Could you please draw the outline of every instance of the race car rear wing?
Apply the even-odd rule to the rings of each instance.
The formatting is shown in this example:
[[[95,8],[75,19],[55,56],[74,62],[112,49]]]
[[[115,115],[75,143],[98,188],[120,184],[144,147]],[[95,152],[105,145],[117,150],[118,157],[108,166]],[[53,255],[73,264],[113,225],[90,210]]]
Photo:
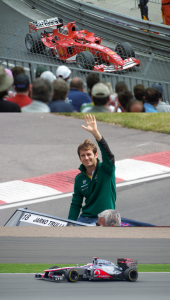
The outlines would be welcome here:
[[[35,21],[29,22],[29,32],[32,33],[30,32],[35,31],[37,32],[37,30],[45,28],[54,27],[52,26],[57,26],[57,28],[58,28],[62,27],[64,23],[62,19],[55,17],[57,18],[52,18],[44,20]]]

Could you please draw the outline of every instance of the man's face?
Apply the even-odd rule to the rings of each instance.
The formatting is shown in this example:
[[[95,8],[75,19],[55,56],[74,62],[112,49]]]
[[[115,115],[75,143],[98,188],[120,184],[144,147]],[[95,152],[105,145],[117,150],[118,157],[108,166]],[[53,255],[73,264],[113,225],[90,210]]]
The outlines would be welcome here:
[[[80,160],[82,163],[86,168],[96,166],[97,164],[98,153],[94,154],[92,150],[90,149],[86,150],[80,150]]]

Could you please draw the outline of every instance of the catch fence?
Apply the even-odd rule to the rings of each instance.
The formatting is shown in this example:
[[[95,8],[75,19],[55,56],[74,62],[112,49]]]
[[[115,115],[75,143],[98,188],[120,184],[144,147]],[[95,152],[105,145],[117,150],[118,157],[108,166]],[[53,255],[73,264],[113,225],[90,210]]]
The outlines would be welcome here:
[[[150,87],[156,82],[153,80],[142,78],[138,78],[134,75],[129,76],[121,74],[109,74],[107,73],[95,72],[99,74],[100,78],[101,81],[110,82],[114,90],[116,83],[120,81],[124,81],[127,85],[129,89],[133,92],[133,87],[137,84],[142,84],[146,87],[144,88]],[[18,59],[5,59],[2,57],[0,57],[0,63],[2,63],[4,67],[11,68],[17,65],[19,65],[23,66],[26,71],[26,73],[29,77],[32,83],[34,81],[35,77],[36,68],[40,65],[42,65],[42,63],[38,63],[37,61],[25,61]],[[68,66],[71,70],[71,75],[70,79],[77,76],[82,78],[85,83],[87,75],[92,71],[85,70],[81,70],[77,68]],[[161,82],[164,92],[164,98],[163,100],[169,104],[170,104],[170,85],[167,81]],[[47,69],[55,74],[56,72],[57,66],[52,63],[43,63],[43,65],[47,67]]]

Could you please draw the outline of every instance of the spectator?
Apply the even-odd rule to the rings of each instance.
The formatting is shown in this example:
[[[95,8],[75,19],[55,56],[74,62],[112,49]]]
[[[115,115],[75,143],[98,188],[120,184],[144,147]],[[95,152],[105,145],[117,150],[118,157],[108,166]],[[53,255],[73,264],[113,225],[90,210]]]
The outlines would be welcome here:
[[[91,74],[90,72],[86,78],[87,87],[89,96],[91,97],[91,91],[93,87],[95,84],[100,82],[100,78],[98,73],[96,73],[92,72]]]
[[[55,79],[56,81],[56,76],[50,71],[46,71],[42,73],[41,72],[40,78],[42,78],[46,80],[49,80],[52,84],[54,81]]]
[[[128,102],[128,104],[126,106],[127,112],[138,113],[145,112],[144,106],[142,101],[135,100],[131,99],[133,100],[130,99]]]
[[[59,78],[53,82],[54,92],[52,100],[49,104],[49,105],[51,112],[74,112],[74,109],[71,104],[65,102],[66,97],[69,90],[69,87],[67,83],[63,79]]]
[[[36,112],[50,112],[50,108],[49,108],[48,104],[52,98],[53,94],[53,88],[52,84],[49,80],[41,78],[37,78],[33,84],[32,89],[32,98],[33,100],[31,104],[22,108],[22,112]]]
[[[5,101],[7,98],[13,97],[17,94],[12,90],[9,90],[8,93],[4,98]],[[12,78],[13,79],[14,78],[13,75],[12,71],[10,69],[6,68],[5,69],[6,74]]]
[[[18,104],[20,108],[21,108],[28,105],[32,102],[32,99],[29,97],[28,96],[30,89],[30,84],[28,76],[24,74],[19,74],[21,75],[17,75],[14,82],[14,88],[16,92],[16,95],[13,97],[7,98],[8,101],[13,102]]]
[[[94,105],[89,111],[90,113],[93,112],[111,112],[110,107],[109,109],[110,95],[110,91],[107,85],[102,83],[98,83],[94,85],[91,92],[92,96],[91,95]]]
[[[36,79],[39,78],[40,78],[41,74],[46,71],[48,71],[48,69],[44,66],[38,66],[36,70],[36,76],[35,74]]]
[[[71,73],[71,71],[68,67],[63,65],[64,66],[59,66],[56,71],[56,76],[57,78],[61,78],[67,82],[70,77]]]
[[[161,5],[162,15],[163,21],[165,25],[169,25],[170,27],[170,0],[162,0],[162,7]]]
[[[160,93],[160,96],[158,104],[156,107],[156,110],[159,112],[170,112],[170,105],[169,105],[162,101],[163,95],[163,88],[161,84],[160,83],[156,83],[152,85],[152,87],[157,89]]]
[[[160,96],[160,94],[158,90],[154,88],[147,88],[145,91],[145,102],[144,104],[145,112],[150,113],[157,113],[156,107],[158,104]]]
[[[13,82],[13,78],[6,74],[5,70],[1,65],[0,67],[0,112],[21,112],[20,108],[16,103],[10,102],[7,101],[3,99],[8,93],[9,88],[12,86]]]
[[[128,109],[129,101],[133,100],[133,95],[130,91],[126,90],[123,91],[118,94],[118,107],[121,107],[122,110],[126,112]]]
[[[70,90],[65,101],[67,103],[73,104],[72,105],[77,112],[80,112],[80,107],[81,109],[82,104],[87,103],[91,103],[92,101],[90,97],[85,93],[84,87],[84,83],[82,79],[78,77],[76,77],[72,79],[70,83]]]
[[[97,73],[89,73],[87,77],[86,78],[87,87],[88,91],[89,97],[91,97],[91,92],[92,88],[96,83],[100,82],[99,74]],[[85,103],[81,106],[80,111],[81,112],[87,112],[92,108],[94,104],[92,102],[90,103]]]
[[[109,210],[106,210],[98,214],[98,219],[96,225],[97,226],[101,226],[105,227],[112,226],[112,227],[117,226],[121,226],[121,219],[120,214],[116,211],[112,209],[107,209]]]
[[[117,82],[115,86],[115,93],[117,93],[117,94],[125,90],[129,91],[128,90],[128,87],[126,83],[123,81],[119,81],[121,82]]]
[[[149,0],[140,0],[139,7],[141,11],[141,18],[144,20],[149,20],[148,13],[148,8],[147,4]]]
[[[144,102],[145,88],[143,84],[138,84],[134,86],[133,90],[135,99],[139,101],[140,101]]]
[[[16,66],[11,69],[13,76],[15,82],[15,79],[18,75],[23,74],[25,75],[26,74],[25,69],[21,66]]]

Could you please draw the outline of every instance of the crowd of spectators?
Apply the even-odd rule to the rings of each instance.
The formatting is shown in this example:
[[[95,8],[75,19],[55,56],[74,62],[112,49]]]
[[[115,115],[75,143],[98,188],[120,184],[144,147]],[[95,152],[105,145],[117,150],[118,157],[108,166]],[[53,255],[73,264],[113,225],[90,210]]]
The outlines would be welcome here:
[[[88,74],[85,82],[79,77],[75,77],[71,78],[71,70],[65,66],[59,66],[56,70],[56,74],[54,74],[44,66],[38,66],[35,75],[35,81],[31,84],[28,76],[26,74],[25,69],[21,66],[16,66],[9,70],[0,65],[0,112],[86,112],[109,112],[113,113],[128,112],[150,112],[154,113],[161,112],[170,112],[170,105],[165,100],[163,88],[160,83],[156,83],[148,88],[141,84],[134,85],[133,93],[129,90],[127,85],[123,80],[116,83],[115,88],[109,83],[100,80],[99,74],[93,72]],[[85,90],[85,85],[87,88],[87,94]]]

